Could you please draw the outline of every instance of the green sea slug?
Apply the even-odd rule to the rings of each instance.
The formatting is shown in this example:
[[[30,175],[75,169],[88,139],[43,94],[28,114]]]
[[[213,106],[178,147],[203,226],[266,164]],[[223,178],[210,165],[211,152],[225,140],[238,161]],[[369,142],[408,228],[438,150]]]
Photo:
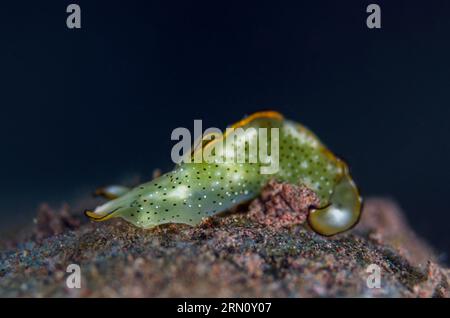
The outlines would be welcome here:
[[[283,118],[281,114],[273,111],[257,112],[230,127],[234,129],[242,128],[246,133],[240,136],[233,133],[204,138],[200,147],[193,150],[190,158],[196,157],[200,152],[226,156],[227,147],[217,147],[230,140],[231,148],[244,150],[249,153],[248,160],[244,162],[217,160],[213,162],[184,162],[177,164],[173,170],[149,182],[140,185],[133,189],[117,186],[106,188],[102,192],[112,200],[98,207],[93,211],[85,211],[86,215],[95,221],[102,221],[115,217],[120,217],[141,228],[148,228],[167,223],[182,223],[194,226],[200,223],[204,218],[223,212],[236,205],[255,198],[271,178],[281,182],[305,185],[316,193],[320,200],[320,206],[311,206],[307,222],[313,230],[322,235],[329,236],[348,230],[358,222],[360,216],[362,200],[345,163],[328,150],[312,132],[300,124]],[[267,147],[271,150],[272,160],[279,160],[276,173],[261,173],[267,163],[251,159],[250,150],[253,140],[257,144],[261,133],[265,131],[260,128],[266,128],[269,141]],[[278,147],[276,154],[273,146],[276,142]],[[273,128],[277,131],[275,135]]]

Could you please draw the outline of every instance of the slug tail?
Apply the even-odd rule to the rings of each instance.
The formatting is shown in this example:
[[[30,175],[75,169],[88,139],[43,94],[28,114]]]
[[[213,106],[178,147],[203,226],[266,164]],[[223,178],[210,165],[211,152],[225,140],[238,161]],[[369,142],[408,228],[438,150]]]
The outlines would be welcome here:
[[[330,199],[330,203],[325,207],[317,209],[312,209],[308,217],[308,222],[311,228],[317,233],[326,236],[331,236],[348,230],[357,224],[360,218],[362,203],[362,199],[357,188],[345,165],[345,173],[339,182],[335,187]]]

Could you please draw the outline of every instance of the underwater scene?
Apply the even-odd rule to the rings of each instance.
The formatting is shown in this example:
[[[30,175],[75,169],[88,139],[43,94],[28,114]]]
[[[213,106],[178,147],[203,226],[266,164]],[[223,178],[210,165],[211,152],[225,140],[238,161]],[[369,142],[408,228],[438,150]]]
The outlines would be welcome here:
[[[72,1],[20,1],[1,4],[1,117],[0,298],[146,298],[153,307],[163,306],[167,312],[209,315],[224,313],[276,313],[283,308],[296,307],[300,298],[449,298],[450,211],[449,198],[450,163],[450,3],[446,1],[298,1],[294,2],[174,1]]]

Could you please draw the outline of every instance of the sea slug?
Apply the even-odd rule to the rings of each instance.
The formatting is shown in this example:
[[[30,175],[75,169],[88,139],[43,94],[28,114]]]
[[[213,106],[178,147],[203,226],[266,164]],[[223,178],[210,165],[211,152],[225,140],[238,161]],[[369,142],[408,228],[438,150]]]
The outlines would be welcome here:
[[[117,186],[102,191],[112,200],[92,210],[84,213],[93,220],[101,221],[116,217],[120,217],[141,228],[148,228],[167,223],[182,223],[196,226],[205,218],[223,212],[236,205],[257,197],[264,185],[271,180],[305,185],[316,193],[320,200],[320,206],[311,206],[307,222],[313,230],[321,235],[330,236],[347,230],[354,226],[359,220],[362,202],[359,192],[349,172],[347,164],[338,158],[309,130],[300,124],[286,119],[279,113],[273,111],[257,112],[230,127],[236,129],[241,127],[245,134],[237,137],[232,133],[225,134],[221,137],[204,140],[200,149],[194,149],[191,159],[199,151],[221,152],[226,153],[226,147],[216,147],[222,142],[233,139],[232,146],[243,146],[243,150],[250,152],[251,140],[256,141],[262,128],[266,128],[275,140],[269,141],[269,148],[276,140],[278,147],[278,154],[274,157],[279,163],[276,173],[260,173],[265,162],[247,160],[247,162],[185,162],[177,164],[173,170],[149,182],[140,185],[133,189]],[[279,130],[276,135],[271,133],[273,127]]]

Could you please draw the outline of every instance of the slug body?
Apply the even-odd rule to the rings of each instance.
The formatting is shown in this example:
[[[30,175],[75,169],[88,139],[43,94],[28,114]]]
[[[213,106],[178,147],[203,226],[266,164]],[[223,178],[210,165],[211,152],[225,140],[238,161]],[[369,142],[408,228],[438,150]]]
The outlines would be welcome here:
[[[205,218],[222,212],[238,204],[256,197],[269,179],[296,184],[304,184],[315,192],[320,200],[320,206],[311,207],[308,219],[309,226],[317,233],[328,236],[343,232],[354,226],[359,219],[362,200],[345,163],[330,152],[312,132],[300,124],[284,119],[280,113],[270,111],[256,113],[235,124],[231,128],[242,128],[247,132],[243,138],[237,138],[232,134],[226,134],[221,138],[204,142],[202,151],[224,151],[214,146],[225,139],[233,138],[232,145],[241,146],[248,151],[249,144],[245,142],[258,137],[259,128],[278,128],[277,142],[279,146],[278,157],[279,167],[275,174],[262,174],[261,169],[265,164],[260,162],[186,163],[177,164],[172,171],[130,190],[123,188],[113,188],[118,197],[91,211],[86,211],[86,215],[99,222],[114,217],[121,217],[139,227],[148,228],[167,223],[183,223],[191,225],[197,225]],[[195,156],[198,150],[194,150],[191,156]],[[256,128],[251,131],[246,128]]]

